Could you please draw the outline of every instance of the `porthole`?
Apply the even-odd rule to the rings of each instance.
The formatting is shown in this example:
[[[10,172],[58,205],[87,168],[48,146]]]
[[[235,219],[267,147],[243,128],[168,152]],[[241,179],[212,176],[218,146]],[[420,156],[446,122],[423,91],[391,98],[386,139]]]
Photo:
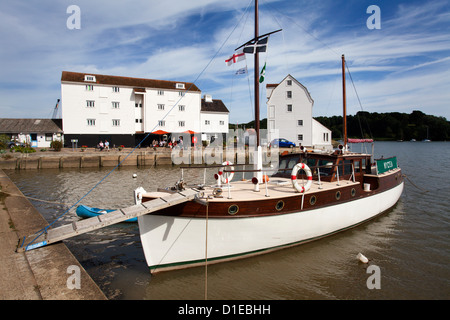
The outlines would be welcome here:
[[[277,211],[281,211],[284,207],[285,204],[284,201],[280,200],[281,201],[278,201],[275,207]]]
[[[337,191],[335,196],[336,200],[339,200],[341,197],[341,192],[339,191]]]
[[[312,196],[309,201],[311,205],[314,205],[315,204],[317,199],[316,196]]]
[[[353,198],[356,194],[356,192],[355,188],[352,188],[351,191],[351,195]]]
[[[238,214],[239,208],[237,205],[231,205],[230,207],[229,205],[228,212],[231,215],[235,215],[237,212]]]

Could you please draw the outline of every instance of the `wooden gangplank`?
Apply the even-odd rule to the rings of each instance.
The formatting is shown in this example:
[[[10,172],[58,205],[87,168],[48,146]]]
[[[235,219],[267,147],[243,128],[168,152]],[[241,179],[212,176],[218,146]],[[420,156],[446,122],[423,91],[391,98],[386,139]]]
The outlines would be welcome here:
[[[129,207],[117,210],[94,217],[72,222],[72,223],[44,231],[24,238],[19,242],[17,252],[27,251],[67,239],[85,233],[112,225],[136,217],[152,213],[171,206],[194,200],[199,191],[195,189],[187,189],[172,194]]]

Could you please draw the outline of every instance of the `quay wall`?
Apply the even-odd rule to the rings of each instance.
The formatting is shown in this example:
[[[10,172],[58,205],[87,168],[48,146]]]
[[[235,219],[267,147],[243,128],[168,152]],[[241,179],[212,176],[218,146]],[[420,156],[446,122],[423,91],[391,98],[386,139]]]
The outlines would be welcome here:
[[[245,164],[253,163],[253,154],[247,150],[227,152],[226,150],[216,150],[212,153],[204,150],[191,150],[190,154],[176,153],[172,153],[170,149],[166,148],[158,148],[155,150],[136,151],[130,154],[131,150],[113,151],[99,151],[81,152],[80,150],[64,149],[59,152],[52,151],[40,152],[39,151],[29,154],[8,153],[0,155],[0,169],[11,170],[29,170],[44,169],[67,168],[87,168],[125,166],[144,166],[175,165],[179,164],[186,165],[194,165],[210,164],[213,160],[217,165],[226,159],[234,163]],[[278,153],[284,150],[276,151],[278,158]]]
[[[48,225],[47,221],[21,192],[5,173],[0,168],[0,296],[0,300],[107,300],[105,295],[70,251],[63,242],[24,252],[15,252],[20,238],[32,235]],[[80,284],[74,287],[74,283]]]

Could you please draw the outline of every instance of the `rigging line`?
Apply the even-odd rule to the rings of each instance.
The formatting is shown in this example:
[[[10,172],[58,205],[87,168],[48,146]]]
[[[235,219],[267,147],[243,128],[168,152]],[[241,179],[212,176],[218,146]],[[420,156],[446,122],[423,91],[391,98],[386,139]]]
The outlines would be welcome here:
[[[250,0],[250,1],[241,18],[238,23],[238,25],[243,18],[245,14],[245,20],[243,24],[243,26],[239,35],[236,46],[241,42],[242,35],[245,29],[249,15],[249,10],[248,10],[253,0]],[[232,107],[233,103],[233,96],[234,84],[234,80],[236,76],[236,71],[232,71],[234,72],[234,76],[232,76],[232,85],[230,89],[231,90],[230,95],[230,104],[231,102],[230,108]],[[247,78],[248,76],[248,70],[247,61],[245,58],[246,67],[245,65],[246,70]]]
[[[351,74],[348,65],[346,61],[345,64],[345,65],[348,72],[356,95],[362,112],[363,110],[362,104],[357,91]],[[373,136],[366,118],[364,118],[366,121],[367,128],[369,132],[370,137],[373,138]],[[362,138],[364,138],[364,137],[361,124],[359,115],[357,115],[361,130]]]
[[[296,22],[296,20],[284,14],[275,7],[273,7],[269,4],[267,3],[266,5],[271,8],[271,10],[278,12],[280,15],[285,17],[289,20],[295,25],[301,29],[306,33],[317,41],[321,43],[322,45],[326,47],[335,54],[339,56],[340,58],[341,54],[338,53],[326,43],[321,40],[315,36],[303,27]]]
[[[97,183],[84,195],[76,202],[47,226],[40,230],[34,234],[38,234],[32,241],[28,243],[27,247],[32,243],[51,227],[54,223],[61,219],[64,216],[74,207],[79,203],[86,197],[95,189],[107,178],[143,143],[158,126],[156,125],[124,158],[119,164],[118,164]],[[242,19],[244,15],[242,15],[238,22],[228,36],[223,42],[217,51],[192,83],[185,93],[190,92],[192,88],[199,79],[215,59],[236,29],[239,23]],[[178,100],[172,107],[165,115],[161,120],[161,121],[165,119],[184,97],[184,95],[178,99]],[[250,2],[248,6],[249,7],[251,2]]]

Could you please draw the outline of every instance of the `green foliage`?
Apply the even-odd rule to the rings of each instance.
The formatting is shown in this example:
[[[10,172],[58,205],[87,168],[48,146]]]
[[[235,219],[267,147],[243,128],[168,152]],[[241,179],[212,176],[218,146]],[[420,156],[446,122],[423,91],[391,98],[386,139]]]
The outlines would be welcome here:
[[[57,152],[61,151],[62,147],[63,147],[63,143],[61,141],[57,140],[53,140],[50,145],[50,147],[54,149],[54,151],[59,151]]]
[[[29,153],[33,153],[37,151],[33,148],[28,146],[15,146],[10,149],[11,152]]]
[[[427,115],[420,111],[414,111],[410,114],[396,112],[390,113],[380,113],[358,112],[355,116],[351,115],[347,116],[347,132],[349,138],[373,138],[377,140],[403,140],[407,141],[413,139],[419,140],[428,139],[435,141],[443,141],[450,140],[450,122],[446,118]],[[334,116],[332,117],[316,117],[315,119],[332,131],[333,139],[339,139],[343,137],[343,116]]]

